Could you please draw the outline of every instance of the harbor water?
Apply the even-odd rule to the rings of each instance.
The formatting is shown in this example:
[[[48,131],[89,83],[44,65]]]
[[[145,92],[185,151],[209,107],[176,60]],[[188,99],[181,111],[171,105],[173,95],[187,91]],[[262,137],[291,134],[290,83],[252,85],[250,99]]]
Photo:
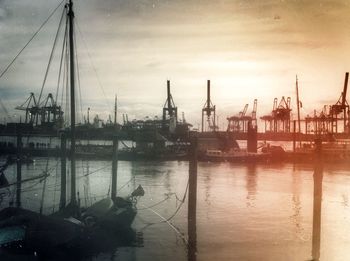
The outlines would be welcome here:
[[[271,165],[258,164],[254,165],[225,163],[206,163],[200,162],[198,166],[197,211],[197,245],[196,260],[312,260],[312,233],[314,170],[312,165],[275,164]],[[139,211],[132,226],[143,240],[134,246],[118,247],[111,252],[104,252],[85,260],[143,260],[147,261],[162,260],[195,260],[188,256],[187,238],[187,189],[189,170],[188,162],[184,161],[152,162],[148,161],[118,161],[118,195],[127,197],[139,184],[145,189],[145,195],[136,203]],[[322,200],[320,260],[335,261],[345,261],[350,260],[348,248],[350,241],[350,187],[350,166],[325,165],[323,172],[323,191]],[[23,165],[22,170],[23,179],[41,174],[47,170],[50,175],[47,180],[44,189],[44,182],[39,180],[22,183],[22,206],[38,212],[42,201],[45,214],[49,214],[58,209],[59,200],[60,168],[59,159],[35,158],[34,164]],[[77,180],[80,204],[88,206],[109,194],[111,178],[111,161],[77,161]],[[7,189],[0,189],[2,209],[15,200],[15,185]],[[12,165],[4,172],[10,183],[15,181],[16,166]]]

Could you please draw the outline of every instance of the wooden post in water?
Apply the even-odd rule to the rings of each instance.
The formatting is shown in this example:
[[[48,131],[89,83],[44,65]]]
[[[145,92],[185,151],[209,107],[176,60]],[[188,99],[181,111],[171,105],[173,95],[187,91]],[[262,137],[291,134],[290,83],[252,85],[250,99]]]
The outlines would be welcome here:
[[[312,242],[312,257],[315,261],[319,260],[320,256],[320,252],[321,230],[321,219],[322,197],[322,182],[323,176],[322,153],[322,140],[315,140],[315,146],[314,173],[314,184],[313,219]]]
[[[118,160],[118,139],[116,135],[113,137],[113,141],[112,166],[112,176],[111,195],[111,199],[114,201],[116,199],[117,191],[117,178]]]
[[[21,207],[21,187],[22,177],[21,170],[22,152],[22,136],[20,132],[20,130],[17,135],[17,174],[16,197],[16,207]]]
[[[67,154],[66,147],[66,135],[63,131],[63,133],[61,133],[61,187],[60,200],[60,204],[59,208],[60,210],[64,208],[66,205],[66,185],[67,187],[66,180],[66,152]]]
[[[198,140],[197,142],[197,137],[192,137],[190,150],[189,173],[189,188],[188,194],[189,192],[188,201],[188,233],[189,237],[188,242],[188,261],[196,261],[197,244],[196,239],[197,241],[196,226],[196,213],[197,191],[197,146]]]
[[[247,137],[247,148],[248,152],[251,152],[256,153],[257,151],[257,126],[253,126],[251,121],[248,122]]]

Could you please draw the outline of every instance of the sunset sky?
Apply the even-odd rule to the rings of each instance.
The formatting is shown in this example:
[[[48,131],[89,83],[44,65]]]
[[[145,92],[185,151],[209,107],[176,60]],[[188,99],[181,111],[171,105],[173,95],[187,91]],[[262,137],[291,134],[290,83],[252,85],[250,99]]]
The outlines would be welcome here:
[[[325,104],[331,104],[337,101],[342,91],[345,72],[350,70],[350,3],[345,0],[321,1],[313,0],[248,0],[244,1],[180,0],[165,1],[145,0],[75,0],[74,4],[77,26],[77,38],[83,114],[90,106],[92,114],[99,113],[103,119],[112,113],[115,93],[119,94],[119,113],[128,113],[129,119],[159,116],[166,97],[166,80],[171,79],[172,94],[180,113],[185,112],[186,119],[195,125],[200,122],[201,109],[206,99],[206,80],[210,78],[212,85],[212,99],[217,108],[222,126],[226,117],[236,114],[249,102],[251,111],[254,98],[258,99],[258,117],[271,111],[274,97],[291,96],[295,108],[295,75],[299,77],[300,95],[303,102],[302,116],[320,109]],[[24,102],[31,92],[39,94],[62,9],[60,8],[4,76],[0,80],[1,99],[12,116],[19,113],[12,108]],[[18,0],[0,0],[0,71],[2,71],[59,3],[61,1],[45,0],[28,1]],[[55,93],[57,78],[55,68],[60,63],[56,56],[45,91]]]

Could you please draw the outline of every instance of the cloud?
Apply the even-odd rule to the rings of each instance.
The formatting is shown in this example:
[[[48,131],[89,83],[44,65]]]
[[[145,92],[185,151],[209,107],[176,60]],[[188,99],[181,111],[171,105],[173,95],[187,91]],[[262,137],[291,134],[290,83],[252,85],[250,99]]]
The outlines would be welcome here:
[[[350,65],[349,39],[349,4],[345,1],[270,0],[266,1],[251,0],[243,1],[179,0],[169,1],[147,0],[140,1],[104,0],[75,0],[74,5],[76,13],[78,54],[84,111],[89,106],[103,114],[113,109],[114,93],[118,93],[123,109],[133,115],[140,117],[160,112],[165,98],[166,79],[171,79],[173,96],[181,111],[185,111],[190,117],[199,115],[205,96],[205,80],[211,78],[215,88],[212,95],[218,108],[222,107],[229,115],[233,112],[229,109],[242,106],[258,96],[260,104],[269,108],[274,96],[293,95],[295,73],[303,74],[303,91],[310,104],[334,95],[331,85]],[[57,0],[39,1],[0,0],[0,33],[3,37],[0,42],[0,68],[4,68],[57,5]],[[4,78],[0,80],[0,92],[13,101],[24,100],[31,91],[39,93],[60,14],[59,11],[30,45]],[[59,62],[56,55],[45,92],[55,92]],[[320,86],[319,98],[314,96],[314,86]]]

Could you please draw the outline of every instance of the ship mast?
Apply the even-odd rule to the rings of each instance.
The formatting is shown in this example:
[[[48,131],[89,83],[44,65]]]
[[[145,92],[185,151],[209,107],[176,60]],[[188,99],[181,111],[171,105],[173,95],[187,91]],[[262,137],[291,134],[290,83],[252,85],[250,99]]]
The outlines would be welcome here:
[[[300,104],[299,95],[298,78],[296,74],[296,90],[297,102],[297,106],[298,122],[298,135],[299,143],[299,147],[301,147],[301,142],[300,135],[301,131],[300,116]]]
[[[76,178],[75,155],[75,75],[74,52],[74,25],[73,18],[74,20],[73,4],[72,0],[69,0],[68,6],[69,8],[68,12],[69,26],[69,45],[70,67],[70,87],[71,109],[71,205],[75,206],[77,202],[76,199]]]
[[[115,99],[114,114],[114,126],[116,130],[117,122],[117,94],[115,95]]]

